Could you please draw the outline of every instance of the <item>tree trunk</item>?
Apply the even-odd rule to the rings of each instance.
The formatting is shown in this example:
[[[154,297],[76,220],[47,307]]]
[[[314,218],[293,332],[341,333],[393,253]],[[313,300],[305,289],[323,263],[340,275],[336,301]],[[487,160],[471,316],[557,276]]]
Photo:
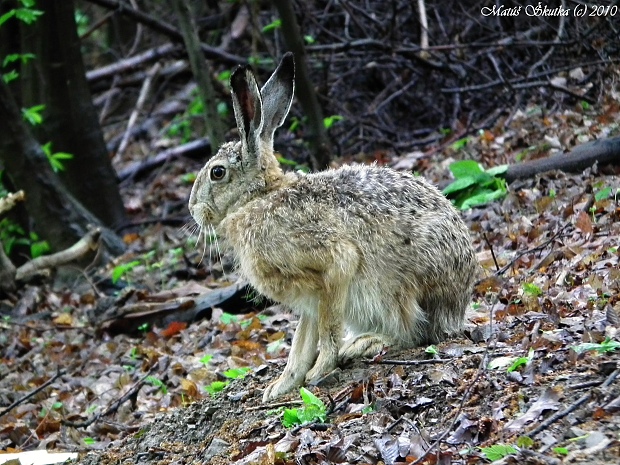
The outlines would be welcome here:
[[[52,142],[52,151],[73,153],[74,159],[64,161],[65,170],[59,173],[62,180],[72,194],[91,212],[110,228],[125,223],[125,210],[118,188],[116,176],[111,164],[86,80],[74,16],[74,5],[72,0],[39,2],[36,6],[45,12],[33,25],[23,25],[22,49],[36,55],[24,72],[21,79],[23,107],[45,104],[44,123],[35,129],[41,143]]]
[[[291,0],[272,0],[282,21],[281,29],[287,48],[295,54],[296,74],[296,95],[308,119],[310,130],[308,141],[310,145],[312,166],[316,170],[321,170],[327,168],[331,159],[331,149],[323,121],[323,116],[314,87],[310,80],[306,62],[306,54],[303,39],[294,12]]]
[[[87,233],[89,225],[101,227],[101,222],[71,195],[52,170],[49,161],[22,118],[21,113],[7,85],[0,78],[0,153],[0,160],[17,188],[26,191],[26,207],[35,224],[34,228],[37,233],[49,241],[53,249],[59,250],[69,247]],[[123,242],[110,230],[102,228],[104,241],[109,251],[116,255],[124,250]]]

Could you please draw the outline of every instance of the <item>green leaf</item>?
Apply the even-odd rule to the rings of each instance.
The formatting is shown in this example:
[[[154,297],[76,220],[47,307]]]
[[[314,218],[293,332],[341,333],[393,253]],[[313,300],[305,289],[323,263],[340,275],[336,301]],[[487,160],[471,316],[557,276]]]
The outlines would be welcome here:
[[[464,210],[471,208],[475,206],[484,205],[503,198],[507,192],[486,190],[470,197],[461,204],[460,207],[463,211]]]
[[[567,448],[563,447],[556,447],[552,449],[554,452],[560,455],[568,455],[569,452]]]
[[[434,345],[429,345],[431,346],[426,347],[425,352],[426,353],[434,355],[438,355],[439,353],[439,352],[438,348]]]
[[[534,444],[534,440],[531,438],[527,436],[520,436],[517,440],[517,446],[521,448],[531,448]]]
[[[449,168],[453,175],[457,179],[467,177],[476,177],[484,172],[482,166],[477,162],[473,160],[463,160],[452,163]]]
[[[215,396],[218,393],[225,389],[226,385],[227,387],[229,383],[229,381],[214,381],[209,385],[204,387],[204,388],[211,396]]]
[[[315,43],[315,40],[313,36],[309,35],[304,35],[304,42],[305,40],[306,44],[311,45]]]
[[[601,354],[614,351],[620,347],[620,342],[611,339],[608,337],[601,343],[583,343],[576,346],[571,347],[576,353],[581,353],[594,350]]]
[[[310,391],[303,387],[300,390],[300,394],[305,405],[313,405],[325,409],[324,403]]]
[[[15,17],[23,22],[27,24],[32,24],[37,18],[43,14],[43,11],[27,8],[22,8],[18,9],[15,9]]]
[[[87,445],[94,445],[96,443],[95,439],[88,437],[84,438],[83,437],[83,442]]]
[[[610,195],[612,190],[610,186],[600,190],[595,194],[595,201],[599,201],[607,199]]]
[[[461,150],[463,148],[467,145],[470,139],[469,137],[465,137],[456,141],[450,145],[450,148],[455,151]]]
[[[21,53],[15,53],[13,54],[8,54],[4,59],[2,64],[4,68],[5,67],[9,64],[17,61],[21,61],[22,64],[24,64],[31,59],[35,58],[35,55],[31,53],[19,54]]]
[[[221,323],[226,324],[237,323],[238,321],[238,317],[234,315],[230,314],[226,312],[223,312],[220,318]]]
[[[298,409],[285,409],[283,413],[282,422],[283,426],[287,428],[297,425],[301,424],[298,414]]]
[[[281,27],[281,19],[277,19],[262,28],[262,32],[265,33],[271,32]]]
[[[224,376],[231,379],[240,379],[244,378],[247,373],[252,369],[248,367],[241,367],[239,368],[230,369],[224,372],[223,373]]]
[[[477,182],[477,177],[473,176],[465,176],[467,177],[458,178],[443,189],[443,194],[447,196],[456,192],[461,191],[467,188],[476,184]]]
[[[16,14],[14,9],[10,10],[1,16],[0,17],[0,26],[10,19],[11,18]]]
[[[112,271],[112,280],[114,284],[124,275],[140,264],[141,262],[137,260],[131,262],[123,264],[117,265]]]
[[[486,458],[492,461],[499,460],[511,454],[516,454],[517,450],[513,446],[500,444],[496,444],[486,448],[480,449]]]
[[[204,355],[199,361],[204,364],[206,365],[207,364],[212,360],[213,356],[214,355]]]
[[[45,105],[38,105],[28,108],[22,108],[22,115],[24,119],[34,126],[43,123],[43,118],[41,112],[45,109]]]
[[[4,83],[8,84],[10,82],[18,78],[19,76],[18,72],[16,70],[12,70],[8,73],[6,73],[2,75],[2,80],[3,78]]]
[[[506,173],[509,165],[505,164],[501,165],[490,168],[486,170],[486,173],[490,175],[495,177],[496,176]]]
[[[51,251],[51,247],[47,241],[38,241],[31,243],[30,248],[31,257],[36,258],[46,254]]]
[[[523,292],[526,294],[533,296],[540,296],[544,293],[543,292],[540,287],[532,283],[523,283]]]
[[[340,115],[331,115],[331,116],[324,118],[324,126],[327,130],[331,128],[336,122],[341,121],[345,118],[344,117]]]

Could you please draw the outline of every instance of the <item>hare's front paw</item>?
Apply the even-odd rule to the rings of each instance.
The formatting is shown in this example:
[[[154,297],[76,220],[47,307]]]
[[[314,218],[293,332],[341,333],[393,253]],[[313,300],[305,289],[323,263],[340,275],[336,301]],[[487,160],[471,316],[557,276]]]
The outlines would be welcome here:
[[[292,372],[285,370],[280,377],[268,385],[263,394],[263,398],[262,400],[264,403],[272,400],[290,391],[294,388],[301,385],[302,377],[297,376]]]
[[[313,384],[317,382],[322,378],[331,372],[337,366],[337,361],[336,357],[321,357],[320,354],[318,358],[312,369],[307,373],[305,378],[306,384]]]

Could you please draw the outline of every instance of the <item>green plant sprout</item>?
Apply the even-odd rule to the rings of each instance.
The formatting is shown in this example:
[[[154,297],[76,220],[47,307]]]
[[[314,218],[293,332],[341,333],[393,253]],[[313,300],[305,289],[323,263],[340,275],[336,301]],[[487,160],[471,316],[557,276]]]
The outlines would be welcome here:
[[[206,354],[208,355],[204,355],[200,360],[199,359],[200,363],[207,365],[213,358],[213,355]]]
[[[137,260],[115,266],[112,271],[112,282],[115,284],[126,274],[137,266],[141,264],[141,261]]]
[[[168,393],[167,387],[165,385],[162,381],[157,378],[153,376],[147,376],[146,381],[152,385],[160,390],[164,395]]]
[[[280,28],[282,23],[281,19],[276,19],[262,28],[262,33],[267,33],[275,31],[275,30]]]
[[[65,170],[64,160],[69,160],[73,159],[73,155],[65,152],[60,152],[52,153],[51,142],[49,142],[41,146],[41,147],[52,167],[53,171],[57,173]]]
[[[212,397],[216,396],[219,392],[223,391],[230,382],[231,381],[214,381],[209,385],[204,387],[204,388]]]
[[[528,364],[533,360],[535,352],[533,348],[530,348],[527,357],[520,357],[516,358],[513,362],[507,369],[507,373],[513,372],[515,371],[522,366],[524,366]]]
[[[613,340],[607,336],[604,341],[600,343],[583,343],[576,346],[572,346],[571,349],[580,354],[584,352],[591,351],[595,351],[599,353],[599,354],[603,354],[614,351],[620,347],[620,342]]]
[[[537,297],[542,295],[544,293],[543,292],[540,287],[532,283],[523,283],[522,287],[523,289],[524,294]]]
[[[480,449],[484,456],[489,460],[494,461],[499,460],[509,455],[514,454],[518,452],[516,448],[510,445],[500,444],[494,444],[492,446]]]
[[[498,166],[485,171],[478,162],[471,160],[456,161],[450,165],[450,169],[455,179],[452,183],[445,187],[443,191],[444,195],[451,199],[454,205],[458,208],[464,210],[477,206],[484,205],[503,198],[507,193],[507,188],[506,181],[499,176],[507,171],[507,165]]]
[[[303,407],[291,409],[285,409],[283,413],[282,424],[287,428],[297,425],[301,425],[316,421],[325,422],[327,417],[327,409],[322,401],[307,389],[302,387],[300,390],[300,395],[304,404]]]
[[[252,368],[246,367],[239,367],[241,368],[236,368],[230,369],[224,372],[223,371],[223,376],[230,379],[243,379],[246,375],[251,369]]]

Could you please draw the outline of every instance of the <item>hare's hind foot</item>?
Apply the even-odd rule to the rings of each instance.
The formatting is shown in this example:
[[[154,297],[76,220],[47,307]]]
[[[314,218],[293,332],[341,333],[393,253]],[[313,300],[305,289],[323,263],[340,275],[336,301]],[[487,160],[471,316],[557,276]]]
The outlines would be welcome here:
[[[372,358],[383,351],[387,346],[391,346],[392,342],[385,336],[377,333],[366,333],[358,336],[344,344],[339,351],[338,356],[340,363],[345,363],[357,358],[365,357],[368,358]]]

